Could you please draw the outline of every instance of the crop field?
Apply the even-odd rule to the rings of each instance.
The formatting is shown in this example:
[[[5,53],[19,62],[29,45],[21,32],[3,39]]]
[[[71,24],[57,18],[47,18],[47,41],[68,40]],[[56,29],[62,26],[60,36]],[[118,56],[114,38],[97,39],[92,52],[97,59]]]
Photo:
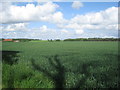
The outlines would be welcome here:
[[[119,65],[118,58],[119,54],[118,53],[118,42],[110,41],[70,41],[62,41],[58,42],[8,42],[3,42],[2,45],[3,64],[2,65],[3,69],[2,76],[2,87],[5,88],[79,88],[117,88],[118,86],[118,82],[120,81],[118,73],[118,63]]]

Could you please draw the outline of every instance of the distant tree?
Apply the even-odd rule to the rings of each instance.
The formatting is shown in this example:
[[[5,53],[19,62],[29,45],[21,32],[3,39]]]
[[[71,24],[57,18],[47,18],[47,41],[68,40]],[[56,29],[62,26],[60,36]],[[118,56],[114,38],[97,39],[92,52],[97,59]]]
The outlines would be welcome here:
[[[52,42],[54,40],[51,39],[50,41]]]
[[[56,39],[55,41],[62,41],[60,39]]]

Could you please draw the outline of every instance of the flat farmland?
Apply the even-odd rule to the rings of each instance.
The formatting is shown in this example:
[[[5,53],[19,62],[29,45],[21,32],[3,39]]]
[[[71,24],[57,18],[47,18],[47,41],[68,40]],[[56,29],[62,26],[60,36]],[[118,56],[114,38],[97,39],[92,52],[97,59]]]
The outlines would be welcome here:
[[[118,72],[118,63],[119,65],[118,58],[119,55],[118,50],[118,42],[116,41],[62,41],[58,42],[3,42],[2,45],[3,60],[2,85],[3,88],[11,88],[9,87],[16,88],[60,88],[58,87],[65,88],[108,88],[112,87],[113,88],[117,88],[118,86],[119,77]]]

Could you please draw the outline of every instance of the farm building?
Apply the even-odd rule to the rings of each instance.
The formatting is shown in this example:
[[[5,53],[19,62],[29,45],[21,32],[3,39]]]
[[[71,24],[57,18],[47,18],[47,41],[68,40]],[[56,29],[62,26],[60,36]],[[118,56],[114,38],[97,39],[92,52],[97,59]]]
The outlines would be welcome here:
[[[14,40],[14,42],[21,42],[18,40]]]
[[[13,39],[5,39],[2,41],[13,41]]]

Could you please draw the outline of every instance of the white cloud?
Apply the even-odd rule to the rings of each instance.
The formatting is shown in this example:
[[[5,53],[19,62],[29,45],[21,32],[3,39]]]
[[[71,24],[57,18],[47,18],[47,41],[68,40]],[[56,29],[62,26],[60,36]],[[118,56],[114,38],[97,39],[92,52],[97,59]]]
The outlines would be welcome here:
[[[23,23],[19,23],[17,24],[12,24],[4,26],[2,26],[3,33],[2,31],[2,33],[3,37],[7,38],[11,37],[12,38],[32,38],[47,39],[64,39],[71,36],[72,35],[74,34],[71,32],[71,31],[63,29],[61,30],[62,29],[57,29],[49,28],[49,27],[45,25],[41,26],[38,28],[33,28],[31,29],[27,27],[27,24]]]
[[[52,18],[54,23],[63,24],[68,21],[63,18],[63,14],[60,12],[55,12],[57,13],[53,14]],[[50,20],[50,22],[51,22],[51,21]]]
[[[1,28],[2,31],[24,31],[28,29],[27,27],[28,23],[19,23],[15,24],[11,24],[7,25],[2,25]]]
[[[47,32],[48,29],[46,25],[42,25],[44,26],[40,27],[41,32]]]
[[[5,4],[1,6],[4,7],[0,9],[0,17],[2,17],[2,23],[6,23],[9,24],[1,27],[4,32],[3,31],[3,36],[11,35],[13,38],[14,34],[16,37],[17,35],[22,37],[35,37],[42,38],[42,37],[47,39],[48,38],[59,38],[78,37],[76,36],[80,37],[89,36],[89,37],[94,36],[102,36],[100,37],[109,36],[113,36],[117,35],[118,25],[118,8],[116,7],[111,7],[105,10],[100,11],[98,12],[88,13],[84,15],[81,15],[79,14],[72,18],[68,20],[65,19],[63,13],[59,11],[57,11],[58,5],[54,3],[50,2],[46,3],[44,3],[36,5],[32,4],[26,4],[26,6],[20,6],[12,5],[9,3],[3,3]],[[26,22],[30,22],[28,21],[33,21],[48,22],[53,24],[58,27],[54,29],[50,28],[47,27],[49,26],[44,25],[39,28],[36,29],[34,28],[31,30],[28,28]],[[104,33],[105,34],[100,34],[98,33],[92,34],[93,33],[99,31],[104,31],[99,33]],[[16,31],[24,31],[24,33],[19,33]],[[7,30],[10,33],[6,33]],[[91,33],[89,35],[89,32],[93,32]],[[23,34],[24,35],[19,35],[19,34]],[[11,23],[13,24],[10,24]]]
[[[82,30],[75,30],[76,34],[83,34],[85,32]]]
[[[72,4],[72,8],[78,9],[82,7],[83,7],[83,3],[82,3],[79,1],[74,1]]]
[[[109,24],[119,23],[118,22],[118,8],[116,7],[112,7],[107,9],[106,10],[94,13],[88,13],[84,15],[77,15],[73,18],[71,19],[71,23],[87,24],[106,24],[104,25]]]
[[[10,5],[7,7],[10,7],[6,9],[6,5],[7,5],[6,2],[4,6],[3,4],[3,10],[0,11],[0,15],[2,18],[1,22],[4,23],[15,23],[20,22],[35,21],[51,21],[53,15],[58,14],[60,15],[60,11],[59,13],[57,12],[56,11],[56,10],[59,6],[58,5],[51,2],[46,2],[48,3],[45,3],[41,5],[36,5],[36,6],[33,4],[27,4],[26,6],[22,6]],[[59,17],[60,19],[60,16]]]
[[[84,15],[77,15],[70,20],[69,20],[68,24],[62,25],[58,25],[58,27],[63,28],[69,29],[80,30],[103,30],[101,29],[108,30],[117,30],[118,28],[118,8],[116,7],[112,7],[110,8],[109,8],[103,11],[92,13],[88,13]]]
[[[57,4],[50,2],[46,2],[48,3],[37,4],[39,5],[30,4],[26,4],[26,6],[20,6],[12,5],[9,3],[5,3],[1,6],[3,7],[0,11],[0,17],[2,17],[1,22],[2,23],[20,23],[24,22],[37,21],[41,21],[53,23],[58,24],[67,22],[67,20],[65,20],[62,12],[58,11],[55,10],[59,7]]]
[[[73,18],[72,19],[73,24],[75,22],[76,22],[80,24],[109,24],[118,23],[118,8],[116,7],[112,7],[107,9],[106,10],[94,13],[90,13],[83,15],[78,15]]]
[[[69,33],[69,31],[64,29],[60,31],[64,33]]]

